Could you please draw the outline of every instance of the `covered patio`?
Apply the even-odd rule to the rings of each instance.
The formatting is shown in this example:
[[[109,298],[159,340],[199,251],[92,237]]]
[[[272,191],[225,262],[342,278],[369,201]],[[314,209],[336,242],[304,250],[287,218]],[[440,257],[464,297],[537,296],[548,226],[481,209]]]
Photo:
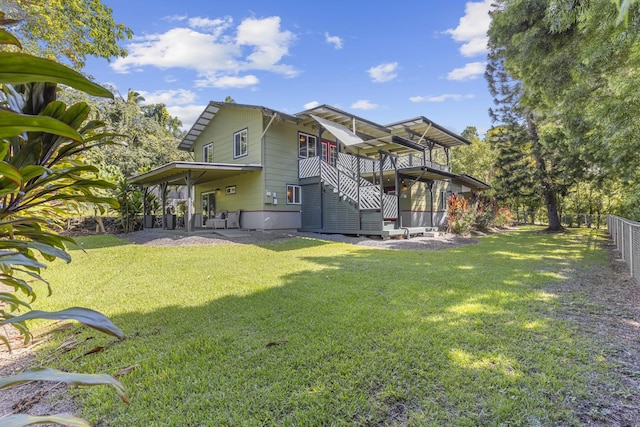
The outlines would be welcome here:
[[[185,232],[190,232],[195,228],[194,219],[194,186],[242,174],[259,172],[263,170],[260,164],[233,164],[219,163],[185,162],[180,161],[169,163],[133,177],[129,180],[132,184],[145,188],[157,186],[162,197],[163,228],[167,228],[165,215],[167,204],[166,194],[169,186],[185,186],[187,191],[187,211],[185,217]]]

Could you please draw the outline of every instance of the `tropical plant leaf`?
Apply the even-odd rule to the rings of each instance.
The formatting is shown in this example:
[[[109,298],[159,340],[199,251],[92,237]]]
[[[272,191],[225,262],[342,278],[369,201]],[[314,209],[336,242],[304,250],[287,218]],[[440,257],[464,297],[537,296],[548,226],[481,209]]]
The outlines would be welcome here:
[[[27,131],[47,132],[66,137],[78,141],[82,141],[82,136],[76,131],[67,125],[53,118],[44,116],[32,116],[24,115],[0,109],[0,139],[5,139],[20,135]]]
[[[76,320],[86,325],[102,332],[116,337],[122,340],[126,337],[123,332],[116,326],[104,315],[94,310],[78,307],[73,307],[56,312],[48,312],[37,310],[31,311],[25,314],[1,321],[0,325],[15,323],[35,319],[60,320]]]
[[[0,62],[3,66],[0,70],[0,82],[11,84],[18,84],[36,82],[52,82],[64,84],[85,92],[91,95],[100,97],[113,98],[113,94],[109,91],[84,77],[82,74],[71,69],[54,61],[25,54],[12,52],[0,52]]]
[[[4,271],[7,266],[18,265],[29,268],[34,269],[46,268],[46,265],[39,262],[34,259],[29,257],[25,255],[10,251],[0,251],[0,268]]]
[[[72,427],[91,427],[91,424],[85,420],[63,412],[62,414],[39,416],[24,414],[15,414],[0,418],[0,427],[20,427],[38,424],[54,424]]]
[[[41,381],[62,382],[73,385],[82,385],[86,386],[101,385],[112,385],[120,397],[125,403],[129,403],[123,386],[118,380],[111,376],[106,374],[84,374],[64,372],[48,368],[44,368],[24,372],[16,375],[4,378],[0,378],[0,389],[32,381]]]
[[[0,29],[0,44],[9,44],[17,46],[21,48],[22,46],[19,41],[15,36],[8,32],[4,30]],[[5,25],[8,23],[12,23],[8,21],[10,20],[4,20],[0,21],[0,25]]]
[[[4,178],[8,179],[12,181],[17,185],[21,185],[23,177],[19,170],[12,165],[4,161],[0,161],[0,179]]]

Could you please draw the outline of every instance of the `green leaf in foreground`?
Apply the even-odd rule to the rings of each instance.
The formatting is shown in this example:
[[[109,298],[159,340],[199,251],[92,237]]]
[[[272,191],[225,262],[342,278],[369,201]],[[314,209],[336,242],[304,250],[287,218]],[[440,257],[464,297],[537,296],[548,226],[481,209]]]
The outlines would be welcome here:
[[[27,131],[46,132],[66,137],[76,141],[82,141],[82,136],[76,131],[67,125],[53,118],[44,116],[34,116],[24,115],[0,109],[0,139],[10,138],[21,134]]]
[[[105,374],[88,374],[70,373],[48,368],[43,368],[24,372],[10,377],[0,378],[0,389],[32,381],[40,381],[61,382],[72,385],[90,386],[99,385],[112,385],[123,402],[130,403],[121,382],[109,375]]]
[[[65,413],[60,414],[43,416],[36,416],[24,414],[14,414],[0,419],[0,427],[20,427],[38,424],[57,424],[72,427],[88,427],[92,426],[85,420]]]
[[[55,312],[47,312],[38,310],[34,310],[22,315],[10,318],[0,322],[0,325],[16,323],[34,319],[61,320],[76,320],[86,325],[102,332],[116,337],[122,340],[126,337],[123,332],[116,326],[104,315],[94,310],[78,307],[70,308]]]
[[[112,93],[98,84],[92,82],[86,78],[80,73],[51,60],[36,57],[26,54],[11,52],[0,52],[0,62],[2,65],[0,72],[0,82],[11,84],[19,84],[37,82],[54,82],[63,84],[85,92],[91,95],[109,98],[113,98]]]

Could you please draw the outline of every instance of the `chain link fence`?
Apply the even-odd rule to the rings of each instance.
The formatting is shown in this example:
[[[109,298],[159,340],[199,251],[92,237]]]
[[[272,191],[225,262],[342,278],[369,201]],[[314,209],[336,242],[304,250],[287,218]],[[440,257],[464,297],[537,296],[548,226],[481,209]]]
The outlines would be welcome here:
[[[629,268],[631,276],[640,282],[640,223],[636,222],[620,217],[609,215],[607,217],[607,230],[615,244],[618,251],[620,251],[622,259],[626,263]]]

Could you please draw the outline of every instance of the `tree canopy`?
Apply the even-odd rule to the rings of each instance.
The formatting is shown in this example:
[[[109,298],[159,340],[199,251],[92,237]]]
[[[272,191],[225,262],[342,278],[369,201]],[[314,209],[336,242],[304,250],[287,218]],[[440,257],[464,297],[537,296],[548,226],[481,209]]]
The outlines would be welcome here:
[[[120,41],[131,38],[134,32],[123,24],[116,23],[112,15],[112,9],[103,4],[100,0],[51,0],[43,1],[21,0],[3,0],[2,5],[7,19],[18,20],[12,30],[22,42],[23,50],[35,55],[66,63],[78,70],[82,69],[88,55],[109,59],[126,56],[126,50],[118,45]]]
[[[592,182],[602,187],[615,180],[631,189],[635,184],[640,150],[639,143],[640,82],[637,76],[640,58],[638,3],[625,1],[627,25],[617,25],[620,11],[613,2],[566,2],[558,0],[497,0],[489,33],[489,59],[487,78],[497,106],[491,112],[501,132],[500,144],[510,146],[509,150],[500,150],[500,156],[529,155],[534,159],[521,169],[520,174],[531,173],[534,177],[533,190],[545,200],[551,228],[558,228],[556,211],[559,198],[566,196],[577,183]],[[509,175],[509,170],[503,168],[498,174]]]

